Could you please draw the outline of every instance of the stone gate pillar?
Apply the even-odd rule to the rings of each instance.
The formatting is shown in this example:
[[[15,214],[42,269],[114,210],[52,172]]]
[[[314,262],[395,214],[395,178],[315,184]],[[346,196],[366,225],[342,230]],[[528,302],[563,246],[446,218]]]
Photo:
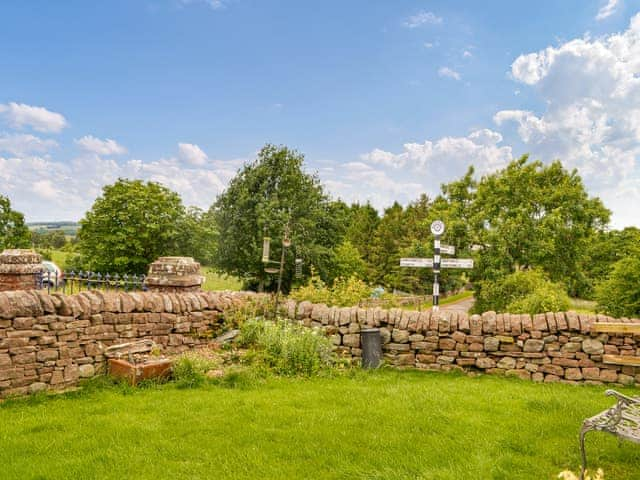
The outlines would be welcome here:
[[[169,292],[188,292],[200,290],[205,278],[200,273],[200,264],[190,257],[160,257],[150,265],[148,275],[145,280],[146,285],[150,291]]]
[[[40,284],[40,275],[43,270],[41,255],[32,250],[26,249],[6,249],[0,255],[0,291],[17,290],[33,290],[39,288]]]

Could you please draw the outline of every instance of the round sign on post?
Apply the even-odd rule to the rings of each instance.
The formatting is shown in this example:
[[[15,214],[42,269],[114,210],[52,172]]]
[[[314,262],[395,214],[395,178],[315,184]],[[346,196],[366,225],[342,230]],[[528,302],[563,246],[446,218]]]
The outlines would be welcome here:
[[[445,226],[444,224],[441,220],[437,220],[431,223],[431,233],[434,235],[439,236],[443,234],[445,230]]]

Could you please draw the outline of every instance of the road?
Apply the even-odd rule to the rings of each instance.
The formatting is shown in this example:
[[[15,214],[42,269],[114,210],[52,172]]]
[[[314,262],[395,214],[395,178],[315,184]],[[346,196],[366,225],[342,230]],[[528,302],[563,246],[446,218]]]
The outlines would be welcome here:
[[[473,305],[476,300],[472,297],[466,298],[454,303],[443,305],[440,308],[441,311],[452,311],[468,313],[468,312]]]

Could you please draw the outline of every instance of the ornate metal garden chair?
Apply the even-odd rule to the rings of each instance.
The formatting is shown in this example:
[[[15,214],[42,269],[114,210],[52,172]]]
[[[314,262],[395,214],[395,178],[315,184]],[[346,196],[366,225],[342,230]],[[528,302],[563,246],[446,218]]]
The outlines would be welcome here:
[[[606,390],[605,395],[614,396],[617,400],[616,405],[584,421],[580,435],[580,443],[582,458],[582,468],[580,478],[582,480],[584,476],[586,468],[586,457],[584,437],[587,432],[593,430],[608,432],[618,437],[620,440],[625,439],[636,443],[640,443],[640,398],[634,398],[626,396],[614,390]]]

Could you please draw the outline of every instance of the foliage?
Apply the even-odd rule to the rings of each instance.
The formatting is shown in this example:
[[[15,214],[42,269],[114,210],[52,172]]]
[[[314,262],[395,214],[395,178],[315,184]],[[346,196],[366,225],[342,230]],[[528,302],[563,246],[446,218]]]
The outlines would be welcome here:
[[[596,286],[596,298],[599,309],[614,317],[640,317],[640,250],[635,254],[616,262],[611,273],[607,279]]]
[[[134,180],[119,179],[115,184],[104,186],[102,196],[98,197],[91,208],[80,222],[81,226],[78,232],[79,249],[86,262],[85,268],[97,271],[119,273],[145,273],[150,263],[160,256],[179,254],[180,223],[184,216],[184,208],[180,198],[176,193],[157,183]]]
[[[374,236],[371,240],[371,251],[370,255],[372,271],[372,276],[368,279],[374,284],[379,284],[389,288],[397,286],[400,270],[399,263],[401,249],[408,246],[411,241],[407,222],[404,215],[404,208],[396,201],[391,207],[385,209],[384,214],[377,227]]]
[[[493,310],[498,312],[525,313],[535,314],[551,311],[563,311],[569,309],[570,301],[562,286],[551,282],[539,271],[534,270],[520,271],[520,270],[495,281],[484,281],[481,286],[479,295],[476,295],[476,301],[474,307],[474,312],[483,312]]]
[[[332,367],[335,360],[332,350],[332,344],[322,331],[309,328],[283,320],[279,320],[275,322],[254,319],[246,322],[242,326],[239,344],[248,347],[256,348],[258,354],[253,356],[253,361],[262,364],[279,375],[292,376],[315,376]]]
[[[41,255],[42,259],[43,260],[52,261],[52,251],[50,250],[44,249],[46,250],[38,250],[38,253]]]
[[[265,272],[262,260],[262,240],[265,233],[271,237],[271,259],[280,260],[283,234],[288,223],[293,247],[287,250],[283,280],[283,291],[288,291],[293,281],[295,257],[302,258],[305,275],[309,273],[310,266],[315,265],[323,275],[330,269],[333,256],[332,250],[340,241],[340,235],[335,235],[340,226],[335,214],[336,208],[325,194],[317,176],[303,171],[304,155],[285,147],[265,145],[259,153],[255,161],[244,166],[230,182],[226,191],[218,197],[210,212],[217,225],[218,237],[216,265],[221,271],[244,279],[249,286],[274,290],[276,281]]]
[[[548,274],[551,280],[566,282],[571,293],[575,293],[580,282],[580,266],[585,248],[593,234],[604,227],[609,219],[609,212],[598,198],[589,198],[576,169],[568,173],[558,160],[547,166],[538,161],[531,162],[526,155],[509,164],[505,169],[483,177],[478,184],[472,204],[472,224],[476,229],[476,241],[481,247],[477,264],[472,276],[473,280],[493,280],[522,268],[540,268]]]
[[[12,210],[10,201],[7,197],[0,195],[0,252],[9,248],[29,248],[31,245],[31,236],[28,228],[25,223],[23,214],[16,211]]]
[[[35,230],[31,232],[31,238],[34,249],[61,249],[67,242],[65,233],[61,230],[39,231]]]
[[[366,276],[371,277],[375,268],[372,258],[372,239],[380,222],[380,218],[377,210],[368,203],[362,205],[355,203],[350,206],[350,212],[344,238],[345,242],[348,242],[357,249],[366,266]]]
[[[179,388],[195,388],[203,385],[206,379],[206,373],[217,366],[215,362],[195,352],[190,352],[182,355],[173,363],[172,374],[174,380]]]
[[[592,298],[595,292],[595,285],[606,280],[612,270],[615,263],[634,254],[640,255],[640,229],[635,227],[628,227],[622,230],[615,230],[596,232],[586,246],[583,260],[580,268],[584,275],[583,285],[579,292],[580,297]]]
[[[510,303],[505,310],[512,313],[527,313],[532,314],[550,312],[566,311],[572,306],[569,298],[560,285],[547,282],[539,286],[531,293]]]
[[[337,278],[331,287],[327,286],[318,276],[312,275],[307,285],[292,290],[289,296],[295,300],[300,301],[306,300],[315,303],[323,303],[329,306],[356,306],[362,301],[370,298],[373,290],[368,285],[358,278],[353,276],[347,278],[341,277]]]
[[[334,267],[331,272],[329,282],[333,282],[337,278],[349,278],[353,276],[363,279],[366,274],[366,264],[359,251],[349,240],[345,240],[334,249]]]
[[[205,212],[201,209],[197,207],[188,207],[180,220],[180,224],[177,230],[177,243],[179,247],[180,255],[192,257],[203,265],[211,265],[215,262],[218,237],[214,221],[211,217],[211,212]]]

